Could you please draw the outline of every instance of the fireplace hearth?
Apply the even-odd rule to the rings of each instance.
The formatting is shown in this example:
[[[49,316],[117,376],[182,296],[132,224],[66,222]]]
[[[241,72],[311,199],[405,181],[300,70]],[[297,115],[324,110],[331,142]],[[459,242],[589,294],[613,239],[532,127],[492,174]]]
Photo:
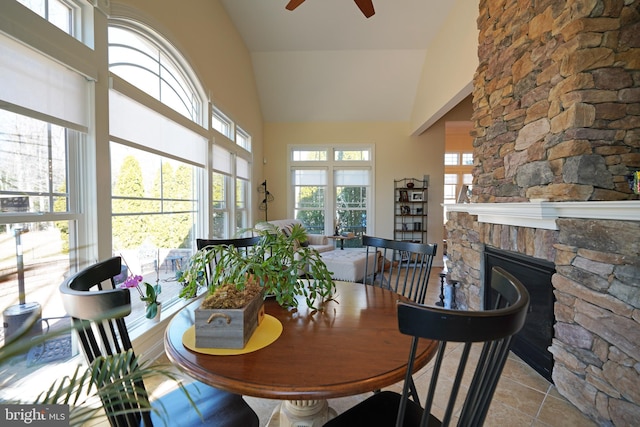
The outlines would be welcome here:
[[[550,382],[552,382],[553,356],[548,350],[552,343],[554,319],[554,296],[551,278],[555,271],[554,264],[548,261],[488,246],[484,247],[484,283],[490,283],[492,266],[500,266],[516,277],[527,289],[530,295],[530,307],[524,327],[514,338],[512,345],[512,351]],[[491,306],[492,298],[490,287],[485,286],[483,294],[485,307]]]

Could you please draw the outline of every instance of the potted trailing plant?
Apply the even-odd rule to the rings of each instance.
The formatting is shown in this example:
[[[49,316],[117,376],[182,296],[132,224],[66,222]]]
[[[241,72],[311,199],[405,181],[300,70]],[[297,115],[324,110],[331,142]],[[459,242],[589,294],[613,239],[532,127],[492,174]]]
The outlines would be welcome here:
[[[308,238],[305,230],[300,224],[295,224],[286,232],[269,223],[261,223],[256,228],[242,231],[249,231],[260,236],[260,242],[245,253],[230,245],[209,246],[198,251],[191,257],[187,267],[182,273],[181,279],[184,286],[180,293],[180,297],[191,298],[196,296],[201,286],[207,286],[207,295],[203,304],[216,293],[217,289],[223,285],[233,284],[238,289],[242,290],[251,282],[258,282],[267,296],[273,296],[281,307],[296,309],[298,302],[296,296],[303,296],[311,309],[320,309],[323,302],[331,298],[336,287],[330,274],[318,251],[305,244]],[[207,281],[206,270],[211,267],[210,276]]]
[[[195,297],[202,285],[207,287],[206,295],[200,307],[195,310],[195,343],[197,347],[243,348],[264,316],[263,302],[264,295],[273,296],[280,305],[286,308],[295,309],[298,303],[296,296],[304,296],[309,307],[316,311],[324,301],[332,297],[335,285],[319,253],[305,244],[308,235],[302,226],[294,225],[287,233],[270,224],[264,223],[251,231],[259,235],[259,243],[245,251],[230,245],[215,245],[198,250],[191,258],[181,277],[183,285],[180,296],[186,298]]]

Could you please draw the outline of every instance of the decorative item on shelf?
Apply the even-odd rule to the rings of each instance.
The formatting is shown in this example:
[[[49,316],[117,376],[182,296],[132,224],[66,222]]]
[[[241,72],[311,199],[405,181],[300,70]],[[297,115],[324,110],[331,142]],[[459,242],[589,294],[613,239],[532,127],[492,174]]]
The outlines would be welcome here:
[[[422,229],[422,223],[420,222],[414,222],[413,227],[414,231],[421,231]]]
[[[458,196],[457,203],[469,203],[470,201],[471,191],[471,187],[472,186],[464,184],[466,185],[462,185]]]
[[[401,211],[401,215],[410,215],[410,207],[407,205],[403,205],[400,207]]]
[[[247,252],[241,251],[231,245],[215,245],[198,250],[190,259],[181,279],[184,288],[180,291],[180,297],[193,298],[197,296],[199,287],[207,286],[207,293],[203,302],[210,310],[222,310],[241,309],[246,306],[231,304],[231,298],[219,295],[233,288],[241,293],[254,284],[258,284],[265,295],[274,297],[279,305],[288,309],[295,310],[298,302],[296,297],[303,296],[306,300],[307,306],[318,311],[322,310],[324,302],[333,299],[335,285],[328,270],[319,253],[313,247],[300,245],[308,239],[305,229],[299,224],[293,225],[286,233],[275,225],[267,223],[261,223],[252,229],[241,230],[241,234],[251,233],[260,237],[260,241]],[[213,312],[208,312],[207,316],[196,318],[196,341],[202,325],[210,319],[210,323],[234,324],[224,314],[231,316],[228,312],[212,317]],[[247,317],[249,323],[260,318],[261,309],[254,306],[243,309],[242,319]],[[208,306],[208,301],[214,298],[223,303],[226,307]],[[210,266],[210,277],[206,278],[205,273]]]
[[[265,211],[265,221],[268,221],[268,204],[274,200],[274,196],[268,191],[267,186],[267,181],[264,179],[263,183],[258,186],[258,193],[264,194],[263,199],[258,208]]]
[[[414,184],[415,185],[413,181],[409,181],[406,186],[408,186],[406,187],[410,189],[414,188]]]
[[[421,191],[415,191],[411,193],[411,201],[416,202],[422,202],[423,200],[423,192]]]
[[[409,200],[409,196],[407,191],[405,190],[400,190],[399,193],[399,201],[402,202],[408,202]]]
[[[416,215],[422,215],[423,213],[423,208],[421,207],[417,207],[416,210]]]
[[[640,170],[636,171],[634,171],[626,176],[629,184],[629,186],[632,192],[637,195],[640,195]]]

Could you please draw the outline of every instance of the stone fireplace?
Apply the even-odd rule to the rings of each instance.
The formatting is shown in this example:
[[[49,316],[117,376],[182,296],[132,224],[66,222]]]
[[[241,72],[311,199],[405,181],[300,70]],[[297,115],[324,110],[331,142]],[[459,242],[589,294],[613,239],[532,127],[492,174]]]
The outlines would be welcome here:
[[[601,425],[634,425],[640,417],[640,202],[629,186],[627,176],[640,168],[640,0],[578,0],[567,2],[548,0],[479,0],[479,65],[474,78],[473,105],[474,173],[471,203],[450,206],[447,217],[448,268],[451,278],[460,282],[457,298],[462,307],[481,308],[484,291],[484,248],[488,246],[553,263],[554,327],[549,351],[553,357],[552,379],[561,394]]]

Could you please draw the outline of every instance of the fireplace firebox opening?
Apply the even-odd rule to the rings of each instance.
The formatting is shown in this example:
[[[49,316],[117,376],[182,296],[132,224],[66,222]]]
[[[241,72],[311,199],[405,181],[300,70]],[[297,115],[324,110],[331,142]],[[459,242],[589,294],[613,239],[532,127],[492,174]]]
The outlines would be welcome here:
[[[524,327],[514,338],[511,350],[550,382],[552,382],[553,356],[548,349],[552,345],[554,318],[554,304],[555,300],[551,278],[555,271],[555,265],[551,262],[517,253],[488,246],[484,246],[483,255],[484,266],[483,301],[484,307],[491,307],[492,297],[490,287],[485,285],[491,282],[491,271],[494,266],[500,266],[517,278],[527,289],[530,295],[530,307]]]

